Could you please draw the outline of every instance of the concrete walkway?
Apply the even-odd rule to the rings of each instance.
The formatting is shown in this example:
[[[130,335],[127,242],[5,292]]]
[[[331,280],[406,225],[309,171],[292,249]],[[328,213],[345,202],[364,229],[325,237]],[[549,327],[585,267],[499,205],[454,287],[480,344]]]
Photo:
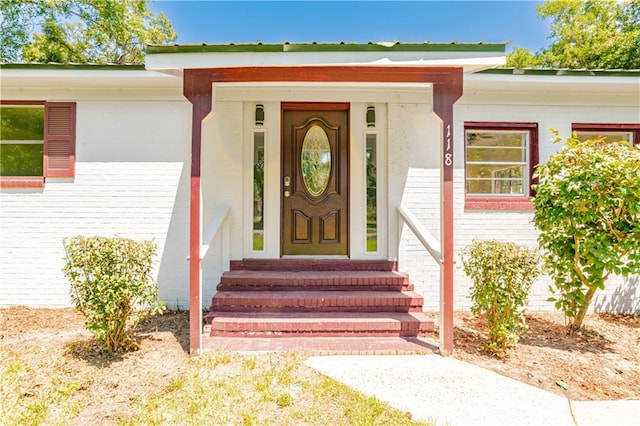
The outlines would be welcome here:
[[[453,358],[444,358],[438,355],[341,355],[310,357],[305,363],[318,371],[366,394],[376,397],[403,411],[410,412],[416,421],[434,421],[438,425],[565,425],[569,426],[610,425],[640,425],[640,400],[606,401],[569,401],[561,396],[517,381]]]

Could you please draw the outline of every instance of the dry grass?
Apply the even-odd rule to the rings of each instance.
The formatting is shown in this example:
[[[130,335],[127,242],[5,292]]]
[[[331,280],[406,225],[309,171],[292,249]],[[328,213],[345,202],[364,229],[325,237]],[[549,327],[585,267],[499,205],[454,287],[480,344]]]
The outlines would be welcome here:
[[[313,424],[395,425],[415,424],[403,413],[317,373],[303,363],[304,359],[294,354],[237,355],[226,352],[213,352],[200,357],[190,358],[185,354],[188,341],[188,315],[184,313],[169,313],[142,323],[137,334],[141,344],[138,351],[114,356],[105,354],[87,331],[83,329],[81,319],[70,309],[58,310],[11,308],[0,310],[1,341],[0,393],[0,423],[8,425],[43,424],[111,424],[128,425],[177,424],[290,425]]]

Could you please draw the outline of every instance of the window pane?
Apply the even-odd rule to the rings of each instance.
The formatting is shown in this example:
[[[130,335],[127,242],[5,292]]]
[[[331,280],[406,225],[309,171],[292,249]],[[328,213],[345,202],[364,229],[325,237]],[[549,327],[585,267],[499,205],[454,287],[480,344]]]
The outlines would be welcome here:
[[[484,195],[501,195],[524,196],[526,190],[528,158],[527,150],[529,131],[466,131],[466,184],[467,194],[483,196]]]
[[[317,197],[323,194],[329,183],[331,171],[331,149],[328,137],[324,130],[319,126],[315,125],[310,128],[305,137],[302,145],[301,158],[301,166],[303,181],[310,195]]]
[[[4,106],[0,108],[0,140],[6,141],[19,140],[44,140],[44,107],[10,107]]]
[[[366,248],[367,252],[377,252],[377,147],[375,134],[366,134],[366,171],[367,175],[366,180],[366,217],[367,225]]]
[[[467,162],[522,162],[526,161],[526,152],[524,148],[500,147],[467,147]]]
[[[260,251],[264,250],[264,218],[263,214],[264,198],[264,133],[260,132],[255,132],[254,137],[253,175],[253,250]]]
[[[467,146],[470,147],[489,146],[494,147],[518,147],[525,148],[526,144],[527,132],[508,132],[492,131],[488,132],[480,131],[466,131],[467,139]]]
[[[35,144],[0,144],[0,176],[43,176],[43,143],[37,143]]]
[[[632,145],[636,142],[632,140],[632,133],[630,132],[600,131],[602,132],[594,131],[578,131],[577,134],[577,139],[581,141],[591,140],[602,137],[606,138],[606,141],[613,142],[625,141],[630,142]]]

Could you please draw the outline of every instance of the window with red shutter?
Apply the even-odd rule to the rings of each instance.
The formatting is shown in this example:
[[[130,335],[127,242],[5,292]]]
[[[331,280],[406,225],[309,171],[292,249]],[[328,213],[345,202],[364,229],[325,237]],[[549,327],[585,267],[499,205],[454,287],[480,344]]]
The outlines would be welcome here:
[[[1,152],[0,165],[0,188],[42,188],[46,177],[73,177],[75,169],[75,103],[67,102],[19,101],[1,101],[2,130],[0,132],[0,148]]]

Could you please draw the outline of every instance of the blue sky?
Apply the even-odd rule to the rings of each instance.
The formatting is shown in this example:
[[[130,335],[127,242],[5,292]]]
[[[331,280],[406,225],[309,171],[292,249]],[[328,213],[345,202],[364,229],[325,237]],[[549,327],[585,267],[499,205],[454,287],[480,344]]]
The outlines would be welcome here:
[[[281,43],[285,41],[296,42],[337,42],[341,41],[362,43],[370,41],[435,42],[449,42],[453,40],[460,42],[509,42],[507,53],[515,46],[528,48],[534,53],[549,45],[549,24],[537,16],[535,8],[540,2],[525,0],[497,1],[316,1],[230,1],[156,0],[149,3],[150,9],[156,12],[163,11],[171,21],[178,34],[178,44],[245,42]]]

